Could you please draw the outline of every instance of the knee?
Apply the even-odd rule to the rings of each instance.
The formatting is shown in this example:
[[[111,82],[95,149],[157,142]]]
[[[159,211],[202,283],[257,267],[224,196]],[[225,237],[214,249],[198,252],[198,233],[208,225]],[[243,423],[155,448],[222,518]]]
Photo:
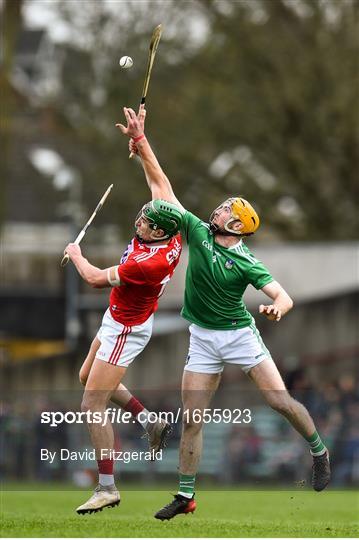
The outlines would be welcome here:
[[[86,392],[85,390],[81,404],[81,412],[88,413],[86,412],[91,411],[92,412],[101,410],[105,408],[103,404],[103,400],[97,395],[97,392]]]
[[[90,401],[86,395],[84,395],[81,404],[81,412],[87,413],[87,412],[92,410],[92,405]]]
[[[186,409],[184,412],[182,420],[183,426],[183,431],[187,433],[187,432],[191,432],[193,434],[199,433],[202,429],[202,419],[200,415],[200,413]]]

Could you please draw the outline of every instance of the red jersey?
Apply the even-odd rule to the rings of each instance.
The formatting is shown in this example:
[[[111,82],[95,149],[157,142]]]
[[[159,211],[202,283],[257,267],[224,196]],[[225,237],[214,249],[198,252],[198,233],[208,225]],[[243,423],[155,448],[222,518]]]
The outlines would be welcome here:
[[[163,292],[166,285],[171,278],[178,263],[182,248],[181,236],[179,234],[170,240],[168,244],[161,245],[141,243],[135,238],[131,241],[123,255],[119,266],[117,267],[121,285],[113,288],[110,295],[110,311],[113,319],[127,326],[141,325],[157,310],[159,298]]]

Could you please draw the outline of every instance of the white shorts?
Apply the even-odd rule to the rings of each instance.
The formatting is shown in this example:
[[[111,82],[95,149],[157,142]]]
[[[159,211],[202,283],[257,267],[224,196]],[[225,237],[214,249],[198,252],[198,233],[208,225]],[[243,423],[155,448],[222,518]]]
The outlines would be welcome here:
[[[245,374],[252,368],[266,358],[271,359],[271,355],[265,346],[258,330],[253,322],[250,326],[243,328],[231,330],[216,330],[206,329],[194,324],[190,324],[190,342],[188,355],[184,369],[193,372],[214,374],[223,372],[224,367],[224,363],[240,365]]]
[[[108,308],[104,315],[101,326],[97,334],[97,337],[101,343],[96,355],[97,358],[113,365],[124,367],[129,366],[133,361],[143,350],[150,339],[152,333],[153,319],[153,314],[141,325],[129,326],[125,326],[113,319]]]

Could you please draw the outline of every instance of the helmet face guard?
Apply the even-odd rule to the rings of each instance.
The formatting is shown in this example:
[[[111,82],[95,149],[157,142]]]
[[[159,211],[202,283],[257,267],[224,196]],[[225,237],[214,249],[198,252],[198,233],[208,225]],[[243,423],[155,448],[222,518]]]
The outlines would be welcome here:
[[[177,234],[180,228],[182,220],[182,215],[177,206],[169,202],[158,199],[156,199],[144,205],[136,217],[135,224],[142,217],[147,221],[151,230],[150,237],[150,241],[146,240],[146,242],[156,242],[168,239]],[[159,229],[163,230],[164,234],[159,237],[154,235],[154,232]],[[141,241],[145,241],[137,234],[136,236]]]
[[[213,211],[210,217],[209,224],[210,222],[210,228],[213,233],[225,236],[248,236],[253,234],[259,226],[260,221],[258,215],[250,203],[241,197],[237,198],[233,197],[226,200]],[[221,228],[213,221],[217,212],[226,206],[230,208],[230,216],[222,228]],[[242,224],[242,228],[238,231],[234,231],[231,226],[236,221],[240,221]]]

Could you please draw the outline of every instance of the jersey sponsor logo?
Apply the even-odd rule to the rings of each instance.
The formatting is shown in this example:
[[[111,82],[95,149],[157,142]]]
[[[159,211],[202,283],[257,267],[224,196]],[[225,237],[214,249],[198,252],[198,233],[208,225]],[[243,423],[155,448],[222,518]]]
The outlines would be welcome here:
[[[221,253],[214,249],[212,244],[210,244],[207,240],[203,240],[202,243],[203,246],[208,250],[212,252],[213,250],[214,254],[214,256],[213,257],[215,263],[216,256],[219,257],[223,256],[222,255]]]
[[[212,261],[214,263],[218,262],[217,261],[217,257],[221,257],[222,255],[222,254],[213,248],[213,247],[208,241],[204,240],[203,239],[202,244],[207,250],[213,252]]]
[[[181,251],[181,247],[179,243],[177,241],[177,245],[175,245],[173,249],[166,254],[166,258],[169,264],[172,264],[180,255]]]
[[[202,244],[203,246],[210,251],[213,251],[213,247],[208,241],[204,240],[203,239]]]

